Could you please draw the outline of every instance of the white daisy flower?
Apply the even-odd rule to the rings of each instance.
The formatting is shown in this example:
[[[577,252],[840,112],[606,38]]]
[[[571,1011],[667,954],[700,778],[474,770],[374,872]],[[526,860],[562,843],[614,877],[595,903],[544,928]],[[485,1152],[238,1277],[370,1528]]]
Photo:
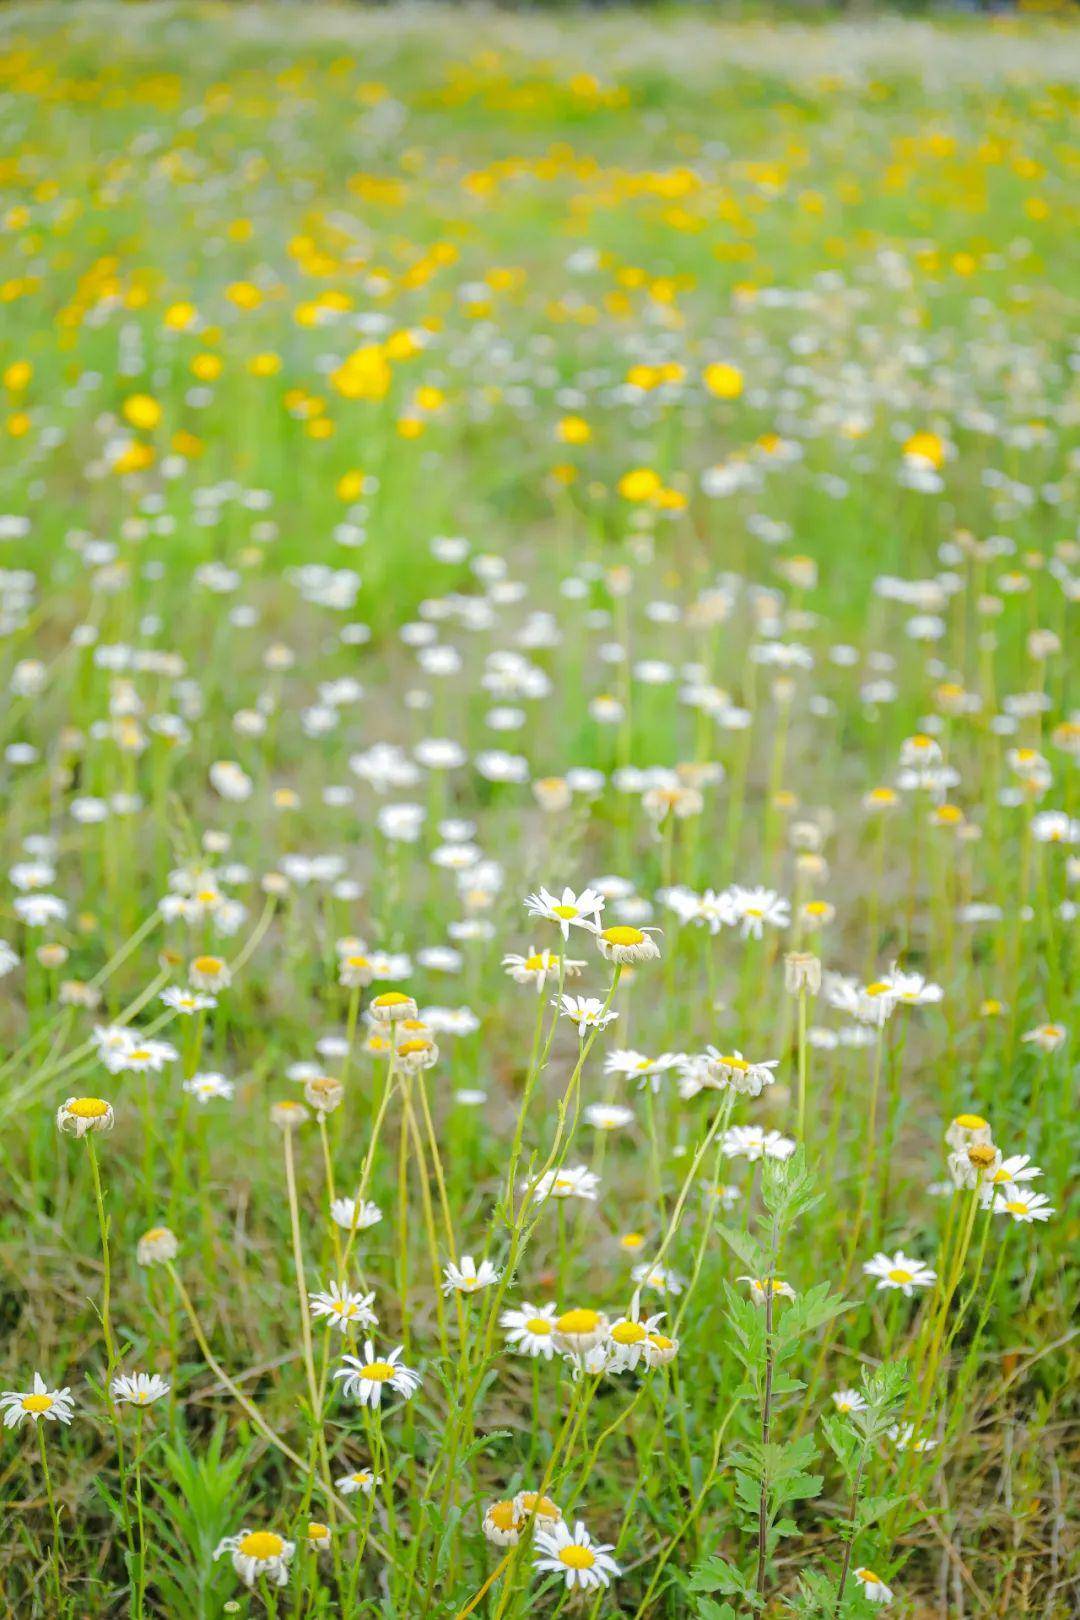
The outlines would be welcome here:
[[[381,1481],[381,1477],[369,1469],[361,1468],[337,1477],[335,1484],[343,1496],[360,1493],[370,1496]]]
[[[582,1521],[577,1522],[572,1533],[564,1522],[559,1521],[549,1529],[537,1529],[535,1536],[536,1556],[534,1566],[538,1572],[559,1574],[565,1577],[567,1590],[581,1589],[590,1590],[608,1586],[612,1577],[620,1574],[620,1568],[610,1556],[611,1544],[594,1543]]]
[[[382,1218],[382,1210],[373,1202],[347,1197],[339,1197],[332,1200],[330,1207],[331,1218],[337,1226],[350,1231],[360,1231],[377,1224]]]
[[[335,1326],[343,1333],[352,1328],[367,1328],[377,1326],[378,1317],[372,1308],[374,1292],[364,1294],[350,1290],[334,1282],[326,1290],[309,1293],[309,1305],[312,1316],[325,1319],[328,1326]]]
[[[582,1165],[546,1171],[532,1186],[535,1200],[541,1204],[551,1197],[558,1198],[575,1197],[590,1201],[596,1201],[599,1176]],[[528,1191],[530,1183],[524,1183],[523,1191]]]
[[[521,1307],[503,1310],[500,1315],[500,1324],[506,1331],[506,1344],[520,1354],[552,1360],[554,1352],[554,1337],[558,1308],[553,1302],[538,1307],[525,1303]]]
[[[0,1396],[0,1409],[3,1413],[3,1423],[6,1428],[16,1428],[29,1419],[35,1426],[40,1418],[48,1422],[57,1421],[67,1426],[72,1420],[74,1404],[69,1387],[51,1391],[39,1373],[35,1372],[32,1390],[28,1392],[4,1391]]]
[[[141,1407],[149,1405],[169,1394],[170,1386],[159,1374],[136,1373],[132,1375],[119,1375],[113,1379],[110,1389],[114,1399],[119,1402]]]
[[[473,1293],[490,1286],[499,1280],[500,1273],[490,1260],[482,1259],[478,1268],[471,1254],[461,1256],[460,1264],[449,1263],[443,1268],[444,1281],[441,1292],[448,1295],[454,1292],[465,1293]]]
[[[865,1275],[877,1278],[877,1290],[900,1289],[906,1297],[911,1298],[916,1288],[928,1287],[937,1280],[936,1271],[898,1251],[892,1257],[880,1252],[862,1266]]]
[[[421,1381],[419,1374],[398,1362],[404,1347],[396,1347],[384,1359],[376,1356],[373,1344],[369,1338],[364,1345],[362,1358],[348,1355],[343,1357],[343,1366],[334,1372],[335,1379],[341,1379],[343,1392],[359,1401],[363,1405],[380,1406],[386,1389],[391,1389],[405,1400],[411,1399],[420,1387]]]
[[[1015,1221],[1025,1224],[1049,1220],[1056,1212],[1049,1202],[1048,1197],[1021,1186],[1013,1186],[997,1194],[992,1205],[994,1213],[1007,1214]]]
[[[577,894],[569,887],[565,887],[560,898],[541,886],[538,892],[528,895],[524,901],[530,915],[557,923],[564,939],[568,940],[570,927],[580,927],[594,933],[598,931],[599,918],[604,906],[604,897],[589,887]]]
[[[587,1032],[592,1029],[601,1030],[616,1019],[619,1015],[613,1010],[609,1009],[605,1011],[603,1002],[598,998],[564,994],[552,1005],[557,1005],[562,1014],[575,1024],[580,1039],[584,1039]]]

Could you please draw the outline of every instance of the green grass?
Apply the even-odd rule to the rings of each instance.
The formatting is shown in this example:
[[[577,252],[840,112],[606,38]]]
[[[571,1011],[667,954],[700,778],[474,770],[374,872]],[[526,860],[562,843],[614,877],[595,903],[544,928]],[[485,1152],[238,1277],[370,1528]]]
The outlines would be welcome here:
[[[1065,22],[712,21],[696,13],[517,17],[479,11],[96,5],[8,7],[0,21],[0,387],[0,655],[4,879],[0,1072],[0,1384],[72,1390],[73,1420],[3,1429],[3,1611],[13,1616],[397,1616],[854,1617],[874,1611],[853,1571],[876,1570],[898,1616],[1069,1614],[1075,1439],[1075,1094],[1077,711],[1075,37]],[[618,1021],[585,1042],[501,958],[561,947],[559,927],[526,913],[527,894],[605,881],[604,925],[655,925],[661,957],[615,976],[587,930],[570,931],[568,992],[609,999]],[[673,1360],[614,1372],[508,1351],[498,1314],[523,1303],[652,1317],[679,1344]],[[484,1539],[488,1505],[541,1485],[622,1568],[594,1598],[534,1570],[529,1523],[515,1551]],[[371,1419],[331,1376],[367,1333],[306,1330],[300,1297],[338,1278],[374,1298],[378,1354],[400,1346],[421,1387]],[[1029,1154],[1054,1215],[1028,1224],[946,1188],[949,1121],[984,1116],[1003,1155]],[[371,1037],[367,1005],[397,987],[427,1008],[471,1010],[417,1074]],[[755,940],[730,920],[713,935],[667,897],[763,884],[789,901],[790,917]],[[286,1587],[244,1586],[219,1542],[258,1529],[298,1543]],[[943,992],[874,1026],[875,990],[846,1012],[831,973],[874,987],[899,963]],[[171,1043],[177,1055],[149,1074],[106,1066],[93,1030],[118,1023]],[[159,1000],[206,954],[232,966],[214,1009],[188,1017]],[[287,1133],[270,1110],[305,1094],[297,1063],[341,1079],[342,1106]],[[530,1175],[583,1165],[600,1177],[595,1200],[526,1196]],[[724,1155],[725,1130],[755,1125],[799,1144],[788,1161]],[[55,1124],[66,1098],[107,1099],[116,1128],[78,1141]],[[690,1096],[706,1048],[777,1065],[754,1098],[729,1064]],[[142,1414],[106,1396],[116,1371],[159,1373],[171,1393]],[[862,1270],[899,1250],[937,1274],[908,1298]],[[329,1219],[329,1197],[362,1191],[383,1213],[351,1243]],[[605,1063],[619,1049],[683,1055],[650,1090]],[[442,1268],[468,1253],[500,1272],[492,1287],[443,1299]],[[384,743],[419,765],[380,790],[352,763]],[[789,954],[809,951],[827,974],[819,995],[784,988]],[[138,1264],[139,1238],[165,1223],[180,1244],[173,1266]],[[768,1311],[748,1301],[744,1273],[792,1286]],[[199,1104],[184,1079],[221,1073],[234,1094]],[[373,1466],[375,1493],[338,1496],[326,1482]],[[415,843],[386,832],[388,805],[423,816]],[[830,1397],[866,1379],[867,1413],[845,1418]],[[634,1283],[639,1262],[670,1268],[682,1292]],[[371,986],[341,984],[343,958],[376,959]],[[905,764],[922,735],[937,763],[921,787]],[[175,909],[161,900],[216,887],[229,903]],[[431,738],[459,744],[460,763],[424,765]],[[585,1112],[604,1102],[630,1111],[609,1134]],[[43,924],[26,916],[35,889],[64,902]],[[895,1423],[936,1441],[929,1453],[896,1446]],[[244,772],[245,795],[223,793],[222,760]],[[312,1517],[331,1527],[329,1552],[305,1545]]]

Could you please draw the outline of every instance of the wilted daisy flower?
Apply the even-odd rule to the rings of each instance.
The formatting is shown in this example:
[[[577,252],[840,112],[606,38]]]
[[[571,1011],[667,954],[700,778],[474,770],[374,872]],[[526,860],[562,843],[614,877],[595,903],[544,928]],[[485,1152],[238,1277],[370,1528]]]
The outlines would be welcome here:
[[[65,1425],[70,1424],[75,1407],[68,1386],[58,1390],[50,1390],[40,1374],[35,1372],[32,1391],[25,1393],[7,1390],[0,1394],[0,1408],[3,1412],[4,1427],[11,1428],[19,1426],[28,1419],[36,1426],[38,1420],[57,1421]]]
[[[111,1104],[103,1099],[92,1097],[70,1097],[57,1109],[56,1122],[61,1132],[81,1138],[88,1133],[102,1133],[110,1131],[114,1124],[114,1112]]]
[[[553,1338],[558,1310],[554,1302],[538,1307],[525,1303],[521,1307],[503,1310],[500,1315],[500,1325],[506,1330],[506,1344],[520,1354],[552,1360],[554,1352]]]
[[[990,1145],[992,1141],[991,1127],[987,1121],[978,1115],[967,1113],[956,1116],[950,1124],[945,1135],[946,1144],[959,1152],[975,1145]]]
[[[861,1267],[865,1275],[877,1278],[877,1289],[900,1289],[906,1297],[912,1297],[915,1289],[929,1286],[935,1282],[937,1275],[934,1270],[908,1257],[900,1250],[891,1257],[883,1253],[879,1253]]]
[[[356,949],[339,957],[338,983],[344,988],[366,988],[374,979],[374,968],[367,955]]]
[[[879,1604],[891,1601],[894,1596],[893,1590],[871,1569],[864,1567],[853,1569],[853,1577],[858,1584],[866,1598],[872,1603]]]
[[[535,1568],[542,1573],[555,1573],[565,1576],[567,1590],[592,1590],[609,1585],[612,1577],[620,1574],[620,1567],[610,1556],[611,1544],[594,1543],[582,1521],[577,1522],[572,1533],[564,1522],[560,1522],[550,1528],[537,1528],[535,1539],[536,1551]]]
[[[270,1111],[271,1122],[283,1131],[293,1131],[310,1119],[307,1110],[299,1103],[289,1098],[272,1104]]]
[[[330,1209],[331,1218],[336,1225],[350,1231],[364,1230],[378,1223],[382,1218],[382,1210],[374,1202],[345,1197],[337,1197],[331,1202]]]
[[[367,1339],[364,1345],[362,1358],[349,1355],[342,1357],[343,1365],[333,1373],[334,1378],[342,1380],[343,1393],[355,1398],[363,1405],[380,1406],[387,1387],[409,1401],[419,1388],[421,1381],[419,1375],[399,1362],[404,1347],[398,1346],[383,1359],[376,1355],[372,1341]]]
[[[578,1198],[590,1201],[596,1201],[599,1176],[582,1165],[546,1171],[534,1184],[525,1183],[522,1190],[528,1191],[531,1185],[535,1200],[541,1203],[550,1198]]]
[[[295,1553],[295,1544],[272,1531],[243,1529],[235,1535],[222,1538],[214,1554],[215,1561],[228,1553],[234,1569],[246,1586],[252,1587],[264,1580],[281,1587],[287,1584],[289,1565]]]
[[[166,1226],[155,1226],[144,1233],[138,1241],[136,1249],[136,1258],[139,1265],[146,1266],[170,1261],[176,1257],[179,1247],[178,1241],[174,1233]]]
[[[319,1118],[336,1110],[344,1100],[345,1089],[341,1081],[332,1076],[318,1075],[310,1078],[305,1082],[304,1089],[305,1100]]]
[[[380,1476],[374,1473],[371,1469],[361,1468],[337,1477],[335,1482],[338,1490],[345,1496],[358,1493],[371,1495],[380,1482]]]
[[[335,1282],[325,1290],[309,1293],[309,1307],[313,1317],[326,1319],[327,1325],[336,1327],[343,1333],[352,1328],[376,1327],[378,1319],[372,1307],[374,1292],[364,1294],[350,1290]]]
[[[599,918],[605,903],[602,896],[589,887],[577,894],[569,887],[564,888],[560,899],[542,886],[538,892],[528,895],[524,903],[530,915],[556,923],[559,927],[564,941],[568,940],[570,927],[580,927],[592,932],[598,932]]]
[[[993,1213],[1007,1214],[1015,1221],[1025,1224],[1049,1220],[1056,1212],[1049,1202],[1048,1197],[1022,1186],[1012,1186],[994,1196]]]
[[[137,1373],[133,1375],[120,1375],[113,1379],[110,1388],[114,1400],[140,1407],[148,1406],[169,1393],[170,1385],[157,1374]]]
[[[448,1295],[454,1292],[472,1293],[492,1285],[498,1281],[500,1274],[490,1260],[482,1259],[478,1268],[471,1254],[462,1255],[459,1263],[448,1263],[444,1268],[443,1273],[445,1281],[442,1286],[443,1293]]]

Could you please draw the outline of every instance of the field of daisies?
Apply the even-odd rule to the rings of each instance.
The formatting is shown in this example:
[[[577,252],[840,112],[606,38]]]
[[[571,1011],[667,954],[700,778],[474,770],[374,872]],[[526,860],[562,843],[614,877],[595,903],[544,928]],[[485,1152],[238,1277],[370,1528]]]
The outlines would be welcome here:
[[[427,1620],[1065,1617],[1076,1612],[1076,1022],[1080,813],[1077,246],[1077,37],[1056,20],[716,22],[703,13],[505,16],[483,11],[101,4],[8,6],[0,19],[0,1261],[0,1608],[11,1620]]]

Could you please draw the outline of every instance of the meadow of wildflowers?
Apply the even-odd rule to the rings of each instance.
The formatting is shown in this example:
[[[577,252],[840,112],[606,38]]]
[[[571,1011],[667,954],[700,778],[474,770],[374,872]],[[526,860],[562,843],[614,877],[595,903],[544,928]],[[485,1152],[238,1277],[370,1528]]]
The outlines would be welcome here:
[[[4,804],[0,908],[0,1599],[8,1617],[338,1617],[515,1620],[525,1617],[1060,1616],[1076,1613],[1075,1055],[1080,718],[1074,684],[1079,583],[1076,40],[1060,22],[720,24],[695,16],[546,19],[419,11],[87,4],[7,8],[0,20],[0,787]]]

